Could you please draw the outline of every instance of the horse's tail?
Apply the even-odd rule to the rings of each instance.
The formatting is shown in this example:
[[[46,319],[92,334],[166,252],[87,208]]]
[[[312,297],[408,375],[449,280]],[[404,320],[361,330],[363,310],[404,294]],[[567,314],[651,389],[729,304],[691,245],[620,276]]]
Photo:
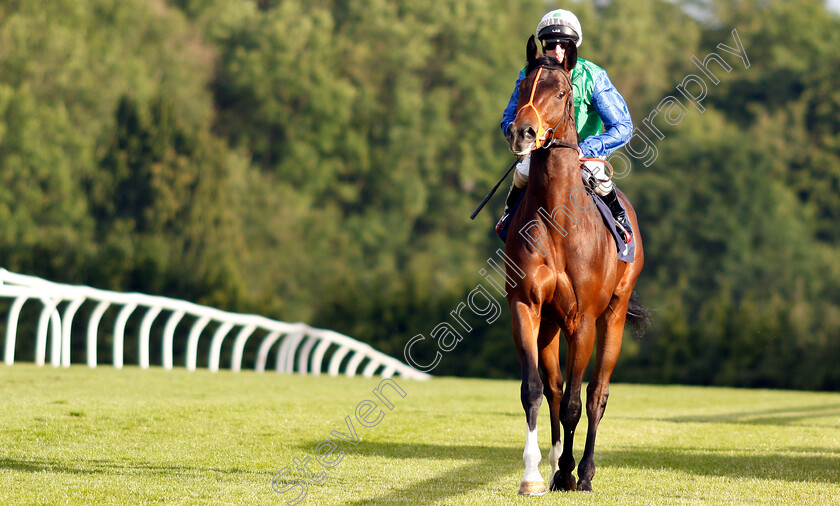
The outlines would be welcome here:
[[[633,291],[630,298],[627,311],[626,322],[629,324],[634,335],[639,338],[645,334],[648,325],[651,319],[651,310],[642,305],[639,300],[637,292]]]

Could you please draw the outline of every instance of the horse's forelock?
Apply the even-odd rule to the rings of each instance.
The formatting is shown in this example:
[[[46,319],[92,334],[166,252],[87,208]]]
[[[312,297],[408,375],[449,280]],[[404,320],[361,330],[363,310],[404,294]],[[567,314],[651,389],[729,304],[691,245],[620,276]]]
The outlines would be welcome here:
[[[557,70],[563,72],[566,77],[566,81],[571,89],[571,79],[570,72],[567,72],[562,63],[556,58],[546,55],[541,55],[540,57],[530,62],[526,70],[526,75],[530,75],[531,72],[541,67],[551,70]]]
[[[551,56],[546,55],[542,55],[534,60],[530,62],[526,70],[526,74],[530,74],[534,70],[540,67],[548,68],[554,70],[564,70],[562,63],[558,59]]]

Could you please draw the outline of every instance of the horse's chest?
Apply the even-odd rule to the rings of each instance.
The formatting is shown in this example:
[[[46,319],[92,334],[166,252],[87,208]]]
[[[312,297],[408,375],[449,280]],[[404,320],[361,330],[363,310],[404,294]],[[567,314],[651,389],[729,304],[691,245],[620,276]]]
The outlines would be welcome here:
[[[544,300],[542,312],[545,318],[555,321],[561,325],[571,320],[575,319],[578,311],[578,305],[573,284],[571,279],[567,273],[563,271],[557,272],[556,270],[553,274],[553,284],[551,292]]]

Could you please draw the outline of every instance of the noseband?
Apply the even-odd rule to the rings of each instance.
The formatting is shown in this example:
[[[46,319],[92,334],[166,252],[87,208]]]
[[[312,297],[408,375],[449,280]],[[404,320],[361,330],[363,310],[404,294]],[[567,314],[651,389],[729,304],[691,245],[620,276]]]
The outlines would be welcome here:
[[[543,70],[559,70],[558,68],[544,65],[541,65],[535,78],[533,83],[529,101],[523,108],[529,107],[534,110],[539,122],[537,136],[534,149],[558,147],[577,150],[578,146],[560,140],[555,137],[555,133],[565,119],[567,119],[574,124],[571,96],[572,86],[571,80],[567,74],[561,71],[569,86],[569,94],[566,100],[566,114],[567,118],[562,118],[558,122],[554,127],[547,129],[544,128],[542,117],[540,113],[536,108],[533,103],[535,93],[539,79]]]

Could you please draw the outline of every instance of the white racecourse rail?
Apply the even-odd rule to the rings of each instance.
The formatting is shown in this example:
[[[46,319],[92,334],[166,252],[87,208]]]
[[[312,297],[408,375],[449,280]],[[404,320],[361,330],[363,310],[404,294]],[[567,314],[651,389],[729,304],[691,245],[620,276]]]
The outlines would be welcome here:
[[[97,340],[102,316],[111,308],[118,310],[113,329],[113,367],[123,368],[126,323],[134,313],[143,313],[139,331],[139,367],[148,368],[150,363],[149,354],[152,325],[161,314],[167,315],[162,335],[162,364],[165,369],[173,369],[173,351],[176,327],[187,317],[192,321],[186,343],[186,369],[196,370],[199,337],[210,323],[218,325],[212,336],[209,353],[209,370],[218,372],[223,340],[236,329],[231,358],[231,369],[237,373],[241,369],[246,342],[254,335],[262,335],[256,358],[255,370],[264,372],[271,348],[277,343],[276,370],[282,373],[321,374],[324,357],[329,349],[334,349],[325,371],[332,376],[340,375],[343,363],[344,374],[354,377],[363,363],[362,375],[367,378],[379,373],[383,377],[398,375],[421,380],[431,377],[365,344],[335,331],[313,328],[301,323],[286,323],[255,315],[231,313],[181,300],[135,293],[112,292],[84,286],[54,283],[37,277],[13,273],[0,268],[0,298],[13,298],[7,321],[4,360],[7,365],[13,365],[18,324],[23,305],[31,299],[42,304],[36,333],[35,363],[44,366],[49,336],[51,365],[69,367],[73,319],[82,304],[88,301],[95,305],[87,321],[87,363],[89,367],[97,367]]]

